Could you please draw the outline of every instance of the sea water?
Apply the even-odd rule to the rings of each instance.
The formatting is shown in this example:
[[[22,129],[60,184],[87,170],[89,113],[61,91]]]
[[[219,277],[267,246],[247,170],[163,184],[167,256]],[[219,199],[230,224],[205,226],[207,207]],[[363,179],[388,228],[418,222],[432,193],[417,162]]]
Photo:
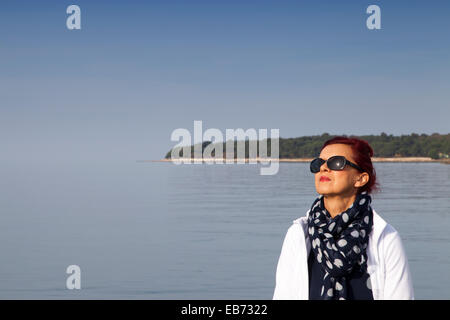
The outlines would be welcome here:
[[[212,165],[204,164],[176,165],[169,163],[118,162],[42,164],[8,164],[0,167],[0,298],[7,299],[271,299],[274,291],[276,266],[285,234],[294,219],[304,215],[316,196],[313,178],[306,163],[281,163],[278,175],[260,176],[259,165],[251,164]],[[400,233],[410,264],[416,299],[450,299],[450,277],[446,276],[450,267],[450,166],[438,163],[375,163],[381,191],[373,195],[372,207]],[[81,289],[68,290],[66,268],[71,265],[79,265]]]

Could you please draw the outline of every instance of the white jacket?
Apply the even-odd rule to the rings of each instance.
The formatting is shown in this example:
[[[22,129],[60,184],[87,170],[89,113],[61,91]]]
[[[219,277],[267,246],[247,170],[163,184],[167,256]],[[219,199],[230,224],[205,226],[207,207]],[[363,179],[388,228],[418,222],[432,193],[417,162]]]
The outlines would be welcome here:
[[[374,300],[389,300],[414,299],[413,285],[408,263],[399,233],[373,210],[373,229],[369,236],[369,241],[367,249],[367,268],[370,278]],[[309,300],[308,258],[311,247],[307,230],[307,221],[308,211],[305,217],[301,217],[295,220],[288,230],[284,240],[276,271],[276,281],[273,299],[282,300]]]

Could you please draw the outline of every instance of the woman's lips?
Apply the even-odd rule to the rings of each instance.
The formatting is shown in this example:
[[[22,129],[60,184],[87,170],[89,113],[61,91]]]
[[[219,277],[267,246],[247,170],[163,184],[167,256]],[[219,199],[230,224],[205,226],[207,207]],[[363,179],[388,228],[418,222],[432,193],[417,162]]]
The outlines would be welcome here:
[[[320,179],[320,181],[331,181],[331,179],[327,178],[329,177],[321,176]]]

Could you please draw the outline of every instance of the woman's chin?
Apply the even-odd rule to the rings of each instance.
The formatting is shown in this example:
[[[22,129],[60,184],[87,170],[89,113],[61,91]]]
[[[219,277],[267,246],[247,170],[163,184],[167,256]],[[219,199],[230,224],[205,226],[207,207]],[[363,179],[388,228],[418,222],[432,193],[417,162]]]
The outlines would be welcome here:
[[[316,192],[321,195],[326,196],[335,196],[340,194],[342,193],[338,191],[333,189],[334,188],[321,187],[320,188],[316,188]]]
[[[318,186],[320,187],[316,187],[316,192],[321,195],[329,195],[334,193],[332,189],[331,191],[331,188],[323,186]]]

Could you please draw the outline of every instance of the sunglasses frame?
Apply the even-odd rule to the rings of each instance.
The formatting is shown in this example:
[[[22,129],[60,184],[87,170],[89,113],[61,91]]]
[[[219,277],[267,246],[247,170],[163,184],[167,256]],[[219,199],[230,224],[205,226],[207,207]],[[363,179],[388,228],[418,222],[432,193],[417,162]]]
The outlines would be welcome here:
[[[351,162],[348,160],[343,156],[333,156],[324,161],[323,159],[319,157],[312,160],[310,164],[310,170],[312,173],[316,173],[320,172],[320,170],[321,166],[325,163],[327,163],[327,167],[331,170],[336,171],[340,171],[344,170],[346,165],[348,165],[362,172],[364,172],[364,171],[361,167],[356,164]],[[329,162],[337,158],[343,160],[344,166],[340,169],[331,169],[329,165]],[[313,168],[313,162],[320,160],[320,164],[318,168],[318,171],[314,171]]]

